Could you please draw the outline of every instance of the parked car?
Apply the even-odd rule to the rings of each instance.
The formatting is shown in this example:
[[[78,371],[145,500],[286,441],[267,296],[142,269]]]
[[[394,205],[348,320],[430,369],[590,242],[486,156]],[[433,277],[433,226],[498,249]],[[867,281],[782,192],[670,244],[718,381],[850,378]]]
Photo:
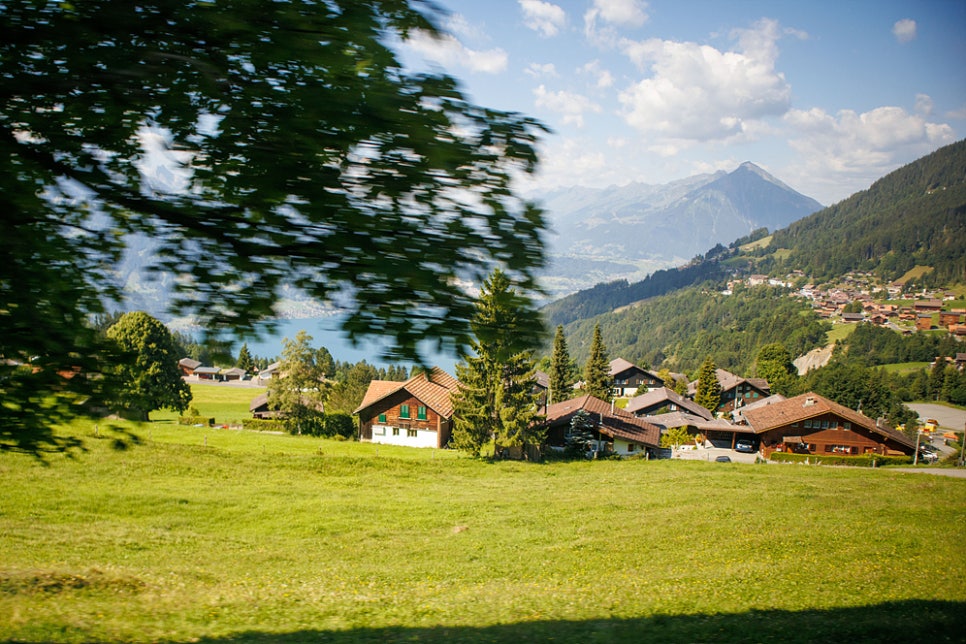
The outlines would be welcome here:
[[[731,461],[730,457],[726,455],[721,455],[716,457],[715,462],[717,462],[730,463]]]
[[[754,453],[754,445],[752,441],[746,440],[740,440],[736,442],[735,451],[745,453]]]

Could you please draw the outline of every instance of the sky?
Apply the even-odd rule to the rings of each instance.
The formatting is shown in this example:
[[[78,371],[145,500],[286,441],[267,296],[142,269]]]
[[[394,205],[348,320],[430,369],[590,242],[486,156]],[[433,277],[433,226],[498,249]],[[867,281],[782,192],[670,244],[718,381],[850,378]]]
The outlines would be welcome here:
[[[757,164],[794,189],[828,206],[868,187],[890,171],[964,137],[966,130],[966,0],[770,0],[433,0],[449,13],[441,20],[450,37],[437,41],[416,35],[403,46],[406,63],[440,69],[459,79],[472,102],[488,107],[522,112],[541,121],[553,131],[542,140],[540,174],[519,186],[523,192],[580,186],[601,188],[632,183],[662,184],[702,173],[733,170],[745,160]]]

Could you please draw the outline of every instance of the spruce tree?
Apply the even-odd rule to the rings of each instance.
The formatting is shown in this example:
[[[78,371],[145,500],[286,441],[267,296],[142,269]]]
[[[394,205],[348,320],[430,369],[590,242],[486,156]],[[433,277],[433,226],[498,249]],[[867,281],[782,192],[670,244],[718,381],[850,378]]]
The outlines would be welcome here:
[[[714,361],[711,356],[708,356],[702,365],[699,372],[695,402],[704,407],[713,413],[717,411],[721,397],[721,387],[716,374],[716,366]]]
[[[239,351],[239,354],[235,364],[236,367],[243,369],[248,373],[252,373],[257,369],[255,361],[250,352],[247,343],[243,343]]]
[[[549,377],[550,395],[550,404],[569,399],[572,395],[572,387],[574,383],[574,367],[570,357],[562,325],[558,325],[555,333]]]
[[[590,351],[590,355],[585,365],[584,374],[584,392],[605,401],[610,401],[612,393],[611,378],[609,372],[609,361],[606,347],[603,342],[599,325],[595,325]]]
[[[471,343],[472,355],[466,355],[456,369],[460,387],[452,397],[454,416],[453,446],[476,455],[481,454],[486,444],[492,440],[496,454],[502,454],[505,448],[539,444],[543,436],[539,424],[537,397],[533,391],[535,366],[533,350],[540,340],[542,326],[538,319],[528,314],[532,307],[528,298],[518,293],[508,275],[497,269],[483,283],[470,326],[475,338]]]

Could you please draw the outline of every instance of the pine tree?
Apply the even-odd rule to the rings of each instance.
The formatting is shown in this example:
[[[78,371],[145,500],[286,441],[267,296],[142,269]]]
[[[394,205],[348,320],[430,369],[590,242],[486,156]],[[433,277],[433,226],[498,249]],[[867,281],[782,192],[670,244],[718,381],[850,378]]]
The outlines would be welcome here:
[[[593,434],[594,424],[593,420],[589,413],[581,408],[573,417],[568,431],[565,438],[565,454],[572,458],[584,458],[593,446],[594,436]]]
[[[235,366],[239,368],[244,369],[247,373],[251,373],[255,371],[257,367],[254,359],[249,350],[247,343],[243,343],[239,351],[239,354]]]
[[[711,356],[708,356],[702,365],[699,372],[695,402],[704,407],[713,413],[716,412],[720,403],[721,393],[721,387],[716,374],[716,366],[714,361]]]
[[[542,431],[539,427],[537,397],[534,393],[534,364],[533,349],[539,341],[542,329],[538,318],[527,314],[531,309],[529,299],[519,294],[506,274],[498,269],[483,283],[470,326],[476,339],[471,343],[472,355],[467,355],[456,368],[460,387],[452,398],[454,409],[454,428],[451,445],[479,456],[489,441],[493,441],[496,454],[501,454],[507,448],[538,444],[542,439]]]
[[[555,334],[549,375],[550,395],[550,403],[558,402],[569,399],[572,394],[572,387],[574,383],[574,367],[570,357],[562,325],[558,325]]]
[[[612,393],[611,378],[609,372],[609,362],[606,348],[601,337],[599,325],[595,325],[593,336],[590,348],[590,355],[585,365],[584,374],[584,392],[602,400],[610,402]]]

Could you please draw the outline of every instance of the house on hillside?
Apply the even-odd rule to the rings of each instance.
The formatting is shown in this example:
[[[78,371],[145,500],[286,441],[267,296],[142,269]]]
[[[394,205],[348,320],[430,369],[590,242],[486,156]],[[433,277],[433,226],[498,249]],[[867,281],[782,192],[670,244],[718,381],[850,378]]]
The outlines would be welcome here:
[[[929,313],[921,313],[916,316],[916,329],[922,331],[927,331],[932,328],[933,316]]]
[[[642,454],[654,456],[659,448],[660,438],[660,428],[604,401],[589,395],[549,405],[546,414],[546,424],[547,428],[546,443],[549,447],[564,448],[573,417],[581,410],[586,412],[594,424],[592,431],[595,443],[595,452],[604,454],[610,453],[626,456]]]
[[[452,433],[453,408],[450,397],[459,387],[458,381],[440,368],[435,367],[429,371],[417,374],[405,382],[372,380],[361,404],[353,413],[359,416],[360,440],[379,443],[421,447],[443,448],[447,445]]]
[[[914,311],[920,313],[927,312],[932,313],[941,311],[943,305],[941,300],[937,299],[927,299],[925,300],[917,300],[913,306]]]
[[[742,415],[758,439],[763,456],[767,458],[775,451],[817,455],[858,455],[863,454],[912,455],[916,444],[902,433],[888,426],[814,393],[806,393],[775,404],[743,411]]]
[[[199,380],[214,381],[218,381],[221,369],[217,367],[212,367],[200,366],[194,369],[194,374]]]
[[[655,389],[664,385],[663,381],[653,372],[643,369],[632,363],[622,358],[618,358],[611,361],[609,365],[609,374],[612,379],[613,394],[617,397],[627,397],[634,396],[640,388]]]
[[[630,399],[625,410],[639,417],[656,415],[662,412],[674,412],[679,411],[686,412],[705,419],[710,420],[713,416],[709,411],[692,400],[678,394],[672,390],[662,386]]]
[[[953,325],[957,325],[961,323],[963,316],[961,312],[956,310],[948,311],[940,312],[939,317],[939,326],[948,328]]]
[[[767,380],[759,378],[744,378],[720,368],[715,373],[721,389],[721,397],[717,412],[728,413],[739,407],[749,403],[755,402],[770,395],[770,386]],[[698,380],[689,383],[688,394],[693,398],[697,391]]]

